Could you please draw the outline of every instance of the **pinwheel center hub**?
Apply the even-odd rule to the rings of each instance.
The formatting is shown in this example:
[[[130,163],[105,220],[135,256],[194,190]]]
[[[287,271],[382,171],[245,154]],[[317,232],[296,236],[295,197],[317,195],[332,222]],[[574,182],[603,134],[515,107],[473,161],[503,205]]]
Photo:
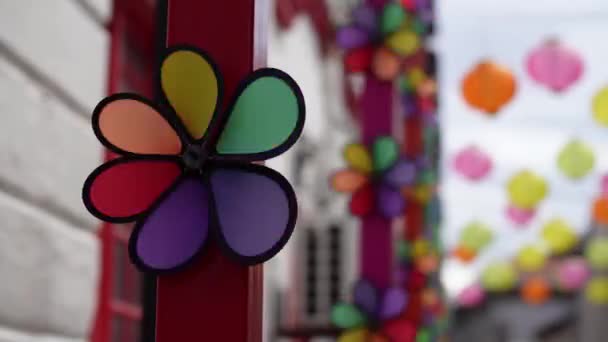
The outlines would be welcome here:
[[[193,144],[188,146],[182,156],[183,162],[187,169],[195,171],[196,170],[201,170],[207,158],[207,154],[204,150],[200,145]]]

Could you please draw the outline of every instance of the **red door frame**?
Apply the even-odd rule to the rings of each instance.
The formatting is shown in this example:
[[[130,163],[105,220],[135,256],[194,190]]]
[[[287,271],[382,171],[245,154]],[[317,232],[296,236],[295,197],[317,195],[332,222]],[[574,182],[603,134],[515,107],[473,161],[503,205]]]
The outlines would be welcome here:
[[[128,90],[140,93],[144,95],[151,95],[153,87],[153,64],[148,61],[155,61],[154,37],[155,21],[154,10],[150,1],[144,0],[115,0],[112,15],[107,28],[110,38],[107,90],[108,94]],[[142,318],[142,306],[115,296],[114,289],[116,282],[121,280],[117,275],[115,265],[117,254],[117,248],[124,248],[122,254],[126,256],[128,232],[124,226],[120,227],[107,223],[103,223],[99,230],[101,267],[98,291],[98,302],[90,338],[91,342],[110,342],[113,337],[113,321],[118,318],[131,323],[131,329],[123,329],[118,336],[120,342],[133,342]],[[139,287],[139,276],[125,256],[121,261],[125,274],[124,283],[119,285],[132,290]],[[103,159],[108,160],[113,158],[112,154],[105,150]]]

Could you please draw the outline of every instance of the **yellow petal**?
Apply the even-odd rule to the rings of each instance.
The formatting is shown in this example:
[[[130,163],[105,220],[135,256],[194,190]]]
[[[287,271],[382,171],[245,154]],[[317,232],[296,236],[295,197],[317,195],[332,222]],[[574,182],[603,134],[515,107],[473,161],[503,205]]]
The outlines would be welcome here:
[[[369,334],[369,332],[365,329],[358,329],[354,330],[350,330],[344,333],[339,337],[337,342],[367,342],[367,338]]]
[[[204,56],[196,52],[188,50],[179,50],[172,53],[165,58],[161,67],[161,81],[164,94],[192,137],[198,139],[203,137],[212,118],[218,102],[219,82],[213,66]]]
[[[414,32],[407,30],[402,30],[394,33],[386,39],[386,45],[392,50],[398,54],[403,56],[412,54],[418,50],[420,44],[418,36]]]
[[[361,172],[366,174],[372,172],[372,162],[370,154],[365,146],[361,144],[354,143],[347,145],[344,151],[344,156],[347,162],[349,167],[353,169]]]

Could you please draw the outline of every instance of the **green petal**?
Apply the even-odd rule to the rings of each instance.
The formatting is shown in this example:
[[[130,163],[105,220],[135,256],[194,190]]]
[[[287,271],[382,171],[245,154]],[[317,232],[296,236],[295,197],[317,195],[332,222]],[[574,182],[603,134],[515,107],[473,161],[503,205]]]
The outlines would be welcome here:
[[[400,4],[394,3],[390,3],[385,6],[381,18],[381,32],[384,34],[388,34],[397,31],[401,27],[404,22],[406,18],[406,12]]]
[[[366,319],[362,312],[354,305],[341,303],[335,305],[332,310],[331,316],[331,320],[333,324],[340,328],[345,329],[351,329],[357,327],[362,326],[366,323]]]
[[[300,134],[304,123],[305,108],[301,91],[293,79],[281,71],[274,69],[260,69],[253,74],[245,82],[240,93],[234,102],[226,124],[216,146],[217,152],[222,155],[238,155],[251,160],[264,160],[275,156],[283,152],[292,145]]]
[[[373,162],[375,171],[384,171],[393,166],[398,159],[399,149],[398,145],[392,137],[380,137],[375,140],[373,147]]]

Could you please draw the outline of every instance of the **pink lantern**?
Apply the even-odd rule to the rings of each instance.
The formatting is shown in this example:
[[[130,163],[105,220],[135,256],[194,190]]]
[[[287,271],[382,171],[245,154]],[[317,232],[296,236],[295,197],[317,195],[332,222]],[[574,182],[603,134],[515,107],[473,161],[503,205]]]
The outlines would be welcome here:
[[[481,180],[483,178],[489,173],[492,168],[492,162],[489,156],[484,152],[474,146],[469,146],[458,153],[453,160],[453,168],[460,174],[470,180],[475,181]]]
[[[607,174],[603,176],[601,180],[601,194],[606,195],[608,195],[608,174]]]
[[[519,208],[513,205],[509,205],[506,210],[506,216],[514,223],[520,226],[524,226],[524,225],[528,224],[535,215],[536,211],[535,209],[525,209]]]
[[[589,278],[591,274],[590,270],[586,262],[583,258],[572,258],[564,261],[558,266],[556,277],[561,288],[565,290],[577,290],[583,287],[586,282]]]
[[[473,284],[466,288],[458,295],[457,300],[458,304],[463,307],[470,308],[475,307],[479,305],[484,301],[485,297],[485,292],[483,288],[478,284]]]
[[[551,39],[533,50],[527,58],[526,65],[529,74],[534,80],[543,85],[556,92],[560,92],[564,91],[578,80],[582,76],[584,67],[581,57],[573,50],[563,45],[557,40]]]

